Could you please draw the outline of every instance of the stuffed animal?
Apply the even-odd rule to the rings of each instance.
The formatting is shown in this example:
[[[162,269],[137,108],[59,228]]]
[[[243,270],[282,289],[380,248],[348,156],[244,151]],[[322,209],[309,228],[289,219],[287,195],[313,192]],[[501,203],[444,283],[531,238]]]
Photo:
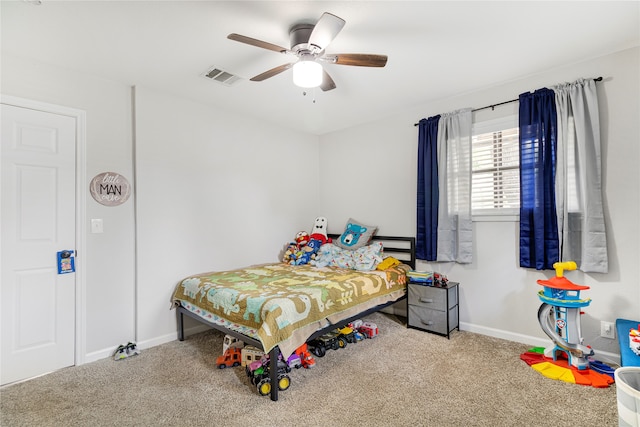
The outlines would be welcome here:
[[[309,240],[309,234],[305,231],[301,231],[296,234],[295,240],[297,245],[299,249],[301,249],[308,244]]]
[[[328,238],[327,233],[327,219],[324,217],[317,217],[315,220],[314,225],[311,232],[310,238],[319,240],[323,244],[332,242],[332,239]]]
[[[307,232],[302,231],[297,233],[295,241],[288,244],[283,256],[283,262],[292,265],[302,265],[307,264],[314,259],[318,250],[322,244],[320,240],[314,239],[310,239]]]
[[[293,243],[289,243],[284,253],[283,258],[283,262],[289,264],[295,264],[295,262],[298,256],[299,252],[299,250],[296,244],[292,242]]]
[[[322,244],[320,240],[314,239],[310,239],[307,245],[303,249],[295,261],[293,265],[302,265],[307,264],[314,260],[319,249]]]

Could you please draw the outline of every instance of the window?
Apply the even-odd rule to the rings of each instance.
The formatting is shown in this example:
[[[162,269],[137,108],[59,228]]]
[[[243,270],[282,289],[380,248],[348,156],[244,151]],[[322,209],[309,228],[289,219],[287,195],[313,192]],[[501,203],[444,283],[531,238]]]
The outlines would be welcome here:
[[[520,198],[519,193],[519,132],[516,115],[508,117],[474,124],[472,140],[472,214],[477,215],[517,215],[519,211]]]

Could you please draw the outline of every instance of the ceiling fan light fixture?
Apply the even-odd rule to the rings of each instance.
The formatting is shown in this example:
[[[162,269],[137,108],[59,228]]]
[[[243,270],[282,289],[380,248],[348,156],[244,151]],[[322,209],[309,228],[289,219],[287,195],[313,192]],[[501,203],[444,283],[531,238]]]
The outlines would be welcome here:
[[[323,79],[323,69],[321,64],[312,60],[300,60],[293,65],[293,81],[295,85],[304,88],[311,88],[321,86]]]

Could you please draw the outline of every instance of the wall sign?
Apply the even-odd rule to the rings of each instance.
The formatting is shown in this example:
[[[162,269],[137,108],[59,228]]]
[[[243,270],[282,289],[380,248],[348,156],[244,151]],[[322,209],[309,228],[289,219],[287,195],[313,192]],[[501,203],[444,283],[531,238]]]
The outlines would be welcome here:
[[[90,184],[90,191],[93,198],[99,203],[106,206],[117,206],[122,204],[129,198],[131,190],[130,184],[126,178],[114,172],[104,172],[94,177]]]

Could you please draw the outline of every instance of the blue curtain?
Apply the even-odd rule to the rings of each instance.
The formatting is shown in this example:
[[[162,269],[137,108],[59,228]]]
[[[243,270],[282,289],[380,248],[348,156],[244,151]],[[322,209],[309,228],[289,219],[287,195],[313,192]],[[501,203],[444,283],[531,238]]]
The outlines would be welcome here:
[[[520,266],[540,270],[553,268],[553,263],[559,261],[559,244],[555,196],[556,148],[557,117],[554,90],[543,88],[531,93],[524,93],[519,96],[520,160],[520,188],[521,192],[520,223]]]
[[[438,202],[439,194],[438,185],[437,140],[438,126],[440,115],[419,121],[418,161],[417,207],[416,257],[422,260],[435,261],[437,257]]]

